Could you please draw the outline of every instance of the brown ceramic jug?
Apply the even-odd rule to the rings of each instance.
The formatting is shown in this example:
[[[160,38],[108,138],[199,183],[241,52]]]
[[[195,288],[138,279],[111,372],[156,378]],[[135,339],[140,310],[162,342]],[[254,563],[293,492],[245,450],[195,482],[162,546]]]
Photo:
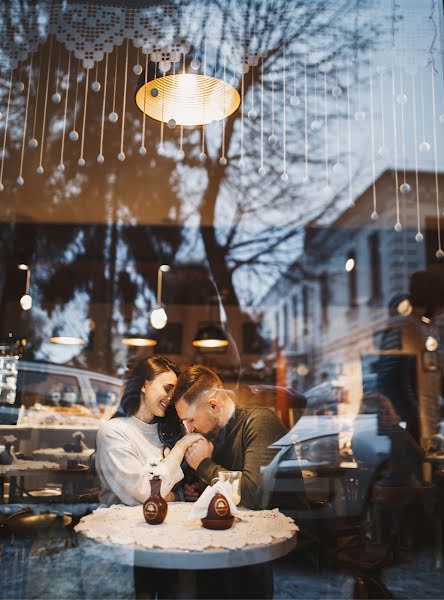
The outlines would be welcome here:
[[[227,499],[223,494],[216,493],[210,502],[208,508],[207,517],[202,519],[201,520],[203,527],[210,529],[221,530],[230,528],[233,524],[234,518],[231,513]]]
[[[167,513],[168,509],[167,503],[160,493],[161,484],[161,480],[158,476],[151,478],[151,495],[145,502],[143,506],[143,512],[145,520],[148,524],[155,525],[163,523]]]

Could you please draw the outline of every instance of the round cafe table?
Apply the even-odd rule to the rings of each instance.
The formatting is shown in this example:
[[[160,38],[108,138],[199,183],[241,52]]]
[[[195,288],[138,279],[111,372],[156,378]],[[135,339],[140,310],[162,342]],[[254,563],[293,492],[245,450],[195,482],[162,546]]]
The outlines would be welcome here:
[[[83,517],[75,529],[81,537],[107,546],[120,547],[130,551],[131,559],[135,566],[165,569],[190,570],[224,569],[258,564],[268,562],[283,556],[295,548],[298,528],[292,519],[285,516],[277,510],[253,511],[241,509],[231,529],[222,531],[208,530],[202,527],[200,521],[191,522],[186,520],[192,505],[188,503],[169,503],[167,517],[162,525],[148,525],[144,520],[142,506],[131,507],[122,505],[115,505],[108,508],[99,508],[91,514]]]

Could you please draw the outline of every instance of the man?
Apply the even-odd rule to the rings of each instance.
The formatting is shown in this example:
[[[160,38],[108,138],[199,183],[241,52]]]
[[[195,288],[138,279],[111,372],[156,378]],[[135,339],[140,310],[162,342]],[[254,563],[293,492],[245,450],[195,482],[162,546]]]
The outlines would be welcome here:
[[[286,433],[286,427],[273,412],[265,408],[254,408],[250,409],[237,407],[216,373],[203,366],[196,365],[186,369],[180,374],[172,395],[171,400],[175,405],[177,413],[188,433],[201,433],[206,439],[192,445],[185,454],[186,461],[204,483],[211,484],[213,479],[218,477],[219,470],[234,470],[242,472],[241,489],[241,505],[254,509],[264,508],[260,467],[269,464],[276,452],[268,447]],[[270,599],[273,595],[273,575],[271,562],[228,570],[210,570],[199,572],[197,579],[197,598],[257,598]],[[197,500],[199,484],[184,484],[186,500]]]
[[[260,468],[270,463],[276,452],[268,447],[287,433],[285,426],[273,412],[265,408],[242,408],[237,406],[215,372],[203,366],[195,365],[183,371],[179,377],[171,399],[175,404],[177,413],[187,431],[200,433],[208,439],[194,443],[185,454],[186,461],[206,484],[211,484],[212,480],[218,477],[219,470],[234,470],[242,472],[241,491],[241,505],[254,509],[264,508]],[[196,500],[198,495],[195,485],[185,484],[185,495],[188,500]]]

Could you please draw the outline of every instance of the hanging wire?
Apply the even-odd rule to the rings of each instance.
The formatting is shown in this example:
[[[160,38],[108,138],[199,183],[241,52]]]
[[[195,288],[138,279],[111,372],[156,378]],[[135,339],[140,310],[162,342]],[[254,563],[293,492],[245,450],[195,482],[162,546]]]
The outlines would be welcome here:
[[[82,126],[81,143],[80,156],[78,162],[79,167],[85,165],[84,153],[85,131],[86,124],[87,104],[88,95],[89,79],[89,73],[90,69],[86,69],[85,86],[85,95],[83,111],[83,119]]]
[[[406,192],[410,192],[410,187],[406,180],[406,159],[405,136],[404,109],[404,95],[402,69],[400,69],[400,95],[399,97],[401,101],[401,138],[403,157],[403,183],[401,187],[401,191]]]
[[[307,78],[307,53],[304,56],[304,156],[305,168],[304,181],[308,182],[309,178],[308,155],[308,101]]]
[[[63,127],[61,143],[61,150],[59,168],[63,171],[65,167],[64,164],[64,152],[65,136],[66,128],[67,112],[69,92],[70,80],[70,73],[72,52],[70,49],[68,57],[67,78],[66,92],[65,97],[64,113],[63,122]]]
[[[336,121],[336,163],[332,170],[340,168],[340,154],[339,131],[339,96],[337,93],[335,97]],[[336,88],[340,89],[339,88],[338,71],[337,66],[335,66],[336,82]]]
[[[382,155],[385,153],[385,116],[384,99],[384,95],[383,74],[381,70],[380,75],[380,89],[381,111],[381,146],[379,149],[379,154]]]
[[[203,111],[203,120],[201,142],[201,149],[200,160],[203,161],[206,159],[205,146],[206,127],[205,123],[206,119],[206,101],[207,91],[206,87],[207,81],[206,77],[207,73],[207,40],[205,35],[204,42],[204,88]],[[242,124],[242,118],[241,121]]]
[[[10,73],[9,86],[7,103],[7,107],[5,121],[3,140],[3,145],[1,161],[0,174],[0,191],[3,191],[4,187],[3,182],[3,176],[5,155],[6,141],[7,137],[9,120],[10,105],[12,86],[12,82],[13,70],[11,67]]]
[[[397,144],[397,121],[396,117],[395,90],[395,79],[394,68],[393,63],[391,68],[392,82],[392,96],[393,118],[394,149],[394,157],[395,179],[395,186],[396,208],[396,216],[397,220],[394,227],[395,231],[399,232],[402,230],[402,226],[400,222],[399,187],[398,165]]]
[[[287,149],[286,126],[286,43],[284,39],[283,44],[283,122],[282,120],[283,126],[283,173],[281,174],[281,178],[284,182],[288,180],[287,167]]]
[[[41,175],[44,171],[43,164],[43,156],[45,136],[45,131],[47,111],[47,106],[49,86],[50,72],[52,53],[53,37],[51,34],[50,39],[49,53],[48,60],[47,73],[44,105],[41,140],[40,155],[40,160],[39,165],[36,170]]]
[[[142,138],[141,145],[139,149],[139,154],[145,157],[146,153],[145,141],[146,133],[146,98],[147,94],[146,89],[147,89],[148,67],[148,53],[146,53],[145,58],[145,66],[144,89],[144,107],[142,121]],[[138,63],[139,61],[139,55],[138,57]]]
[[[162,153],[164,152],[164,148],[163,144],[164,140],[164,111],[165,89],[165,84],[163,81],[162,90],[162,104],[160,130],[160,141],[159,152]],[[165,78],[165,71],[163,71],[163,78]]]
[[[349,64],[349,60],[347,56],[346,63],[346,69],[347,91],[347,111],[348,115],[347,126],[348,150],[348,161],[349,195],[349,204],[354,206],[354,202],[352,192],[352,170],[351,147],[351,119],[350,96],[350,83]]]
[[[419,242],[423,241],[423,235],[421,232],[420,203],[419,190],[418,163],[417,130],[416,105],[415,74],[411,74],[412,84],[412,90],[413,112],[414,143],[415,169],[416,200],[417,229],[415,240]]]
[[[372,220],[376,220],[378,218],[377,207],[376,180],[375,150],[375,142],[374,119],[374,108],[373,85],[373,67],[372,54],[370,49],[369,61],[370,77],[370,112],[371,134],[371,142],[372,164],[372,183],[373,205],[373,211],[371,216]]]
[[[328,124],[327,101],[327,73],[328,72],[324,71],[324,109],[325,131],[324,139],[325,147],[325,187],[326,191],[329,191],[329,180],[328,157]]]
[[[129,40],[127,37],[126,44],[125,64],[124,79],[123,101],[122,104],[122,120],[121,129],[120,152],[118,155],[118,159],[121,161],[125,160],[124,147],[124,137],[125,127],[126,107],[127,86],[128,72],[128,58]]]
[[[433,66],[433,62],[431,62],[430,66],[432,89],[432,105],[433,127],[434,164],[435,178],[436,204],[437,227],[438,247],[436,253],[437,258],[444,258],[444,253],[442,249],[440,223],[440,213],[439,190],[438,162],[437,149],[436,126],[436,109],[435,88],[435,84]]]
[[[116,102],[116,92],[117,80],[118,66],[118,62],[119,46],[116,47],[115,60],[114,73],[113,92],[112,111],[110,115],[109,114],[109,118],[112,122],[116,122],[117,120],[115,117],[117,114],[115,110]],[[112,114],[113,118],[110,118]]]
[[[43,62],[42,58],[42,54],[40,51],[39,59],[39,63],[37,83],[36,92],[34,112],[33,123],[32,137],[29,143],[30,147],[33,148],[37,147],[38,143],[37,139],[35,137],[37,118],[38,102],[39,98],[40,84],[41,74],[42,62]]]
[[[23,173],[24,151],[25,143],[27,127],[28,113],[30,94],[32,77],[33,59],[34,54],[31,54],[30,60],[28,80],[28,87],[27,91],[26,100],[24,120],[22,140],[21,154],[20,163],[19,175],[17,179],[17,184],[22,186],[24,182],[23,177]]]
[[[425,111],[424,94],[423,77],[423,73],[421,69],[420,73],[421,91],[421,104],[422,126],[422,140],[419,146],[419,152],[429,152],[431,148],[430,143],[426,141],[425,132],[425,117],[424,115]]]
[[[69,136],[72,141],[78,141],[78,134],[76,130],[77,109],[78,93],[79,89],[80,69],[81,62],[79,58],[78,61],[77,69],[76,84],[75,91],[74,108],[73,123],[71,132],[70,132]]]
[[[103,147],[104,132],[105,114],[106,103],[107,89],[108,67],[109,55],[110,54],[106,53],[105,58],[104,88],[102,104],[101,126],[100,141],[99,154],[97,157],[97,162],[102,163],[104,162]]]
[[[240,134],[241,138],[240,159],[239,164],[242,169],[244,166],[244,85],[245,79],[244,68],[244,64],[242,64],[241,87],[241,124]]]
[[[265,171],[264,164],[264,59],[262,55],[261,60],[261,87],[260,102],[261,110],[260,133],[260,163],[259,174],[263,175]]]
[[[222,149],[221,156],[219,161],[222,166],[224,166],[227,164],[227,160],[225,156],[225,152],[226,118],[225,114],[226,98],[226,86],[224,86],[223,105],[223,113],[224,115],[222,127]],[[223,78],[225,84],[226,81],[226,55],[224,52]]]

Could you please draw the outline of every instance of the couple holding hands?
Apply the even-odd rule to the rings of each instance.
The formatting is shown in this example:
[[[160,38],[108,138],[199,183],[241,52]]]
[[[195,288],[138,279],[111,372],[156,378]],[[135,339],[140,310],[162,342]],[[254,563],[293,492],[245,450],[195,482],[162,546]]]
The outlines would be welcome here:
[[[195,365],[180,372],[176,365],[165,357],[155,355],[139,361],[132,369],[124,389],[119,408],[110,420],[101,423],[97,437],[96,467],[101,483],[100,502],[108,505],[119,503],[130,505],[142,504],[150,496],[150,475],[157,475],[162,479],[161,494],[168,501],[182,500],[195,501],[205,485],[209,485],[221,470],[241,471],[241,505],[253,509],[263,509],[260,467],[269,463],[276,452],[268,447],[286,433],[286,427],[273,412],[264,408],[244,408],[237,406],[216,373],[206,367]],[[188,483],[180,484],[184,478],[184,469],[189,472],[187,476]]]

